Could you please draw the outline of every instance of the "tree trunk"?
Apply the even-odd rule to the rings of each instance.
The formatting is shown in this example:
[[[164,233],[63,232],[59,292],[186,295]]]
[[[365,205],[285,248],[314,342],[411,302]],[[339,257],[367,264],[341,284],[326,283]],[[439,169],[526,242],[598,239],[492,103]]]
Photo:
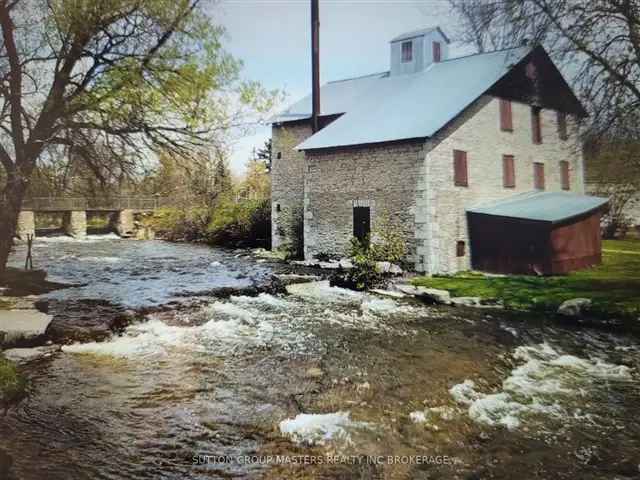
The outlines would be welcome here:
[[[0,201],[0,273],[5,272],[7,261],[13,245],[13,239],[16,233],[18,218],[22,203],[26,187],[25,182],[18,178],[14,175],[10,175],[3,193],[3,197]]]

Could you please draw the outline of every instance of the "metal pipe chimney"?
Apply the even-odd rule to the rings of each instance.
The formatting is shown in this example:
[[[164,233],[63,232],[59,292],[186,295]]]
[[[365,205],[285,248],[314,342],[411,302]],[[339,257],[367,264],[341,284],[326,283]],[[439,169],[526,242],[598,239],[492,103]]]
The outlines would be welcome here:
[[[317,132],[319,128],[320,102],[320,74],[319,47],[320,37],[319,0],[311,0],[311,14],[312,60],[312,112],[311,125],[313,133]]]

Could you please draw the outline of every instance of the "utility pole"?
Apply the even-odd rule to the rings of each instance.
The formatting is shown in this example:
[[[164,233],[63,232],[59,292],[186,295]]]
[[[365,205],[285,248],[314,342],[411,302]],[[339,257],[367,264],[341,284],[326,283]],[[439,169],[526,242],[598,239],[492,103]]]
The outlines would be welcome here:
[[[311,124],[313,133],[317,132],[319,128],[320,102],[320,63],[319,59],[320,55],[320,37],[319,0],[311,0],[311,26],[312,48],[312,113]]]

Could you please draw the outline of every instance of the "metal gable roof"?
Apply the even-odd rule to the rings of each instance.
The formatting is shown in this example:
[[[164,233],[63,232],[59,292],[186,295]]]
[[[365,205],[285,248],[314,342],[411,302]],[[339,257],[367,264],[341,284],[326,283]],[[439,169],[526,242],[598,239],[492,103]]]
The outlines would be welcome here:
[[[387,77],[389,72],[383,72],[365,76],[330,82],[321,87],[321,115],[328,115],[341,114],[353,109],[357,104],[361,95],[365,94],[379,79]],[[312,109],[312,100],[310,94],[292,105],[288,109],[281,113],[270,119],[270,123],[280,123],[284,122],[308,119],[311,117]]]
[[[607,198],[588,196],[564,192],[548,192],[534,191],[512,196],[506,199],[466,209],[471,213],[544,222],[555,224],[590,212],[602,207],[609,202]]]
[[[447,43],[451,43],[449,39],[439,27],[433,27],[431,28],[427,28],[413,31],[402,34],[392,39],[390,42],[391,43],[397,42],[402,40],[406,40],[417,37],[426,35],[432,32],[437,31],[440,33]]]
[[[488,89],[531,51],[531,47],[519,47],[512,49],[451,59],[432,64],[425,70],[414,74],[374,77],[365,77],[370,80],[356,88],[358,92],[349,102],[349,108],[342,108],[346,113],[296,147],[301,150],[346,146],[430,137],[461,112]]]

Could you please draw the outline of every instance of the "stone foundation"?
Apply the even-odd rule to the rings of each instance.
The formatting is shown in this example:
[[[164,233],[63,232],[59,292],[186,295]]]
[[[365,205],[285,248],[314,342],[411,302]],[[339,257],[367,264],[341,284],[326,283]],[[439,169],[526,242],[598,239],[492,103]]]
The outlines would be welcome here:
[[[136,229],[134,219],[134,211],[129,209],[125,209],[116,213],[115,220],[115,230],[118,235],[122,237],[129,237],[134,236]]]
[[[21,211],[18,217],[18,221],[16,231],[16,237],[23,241],[27,241],[27,235],[33,235],[35,238],[35,212],[31,211]]]
[[[66,234],[75,238],[81,239],[86,237],[87,233],[87,217],[85,211],[71,211],[65,213],[63,223],[63,229]]]

